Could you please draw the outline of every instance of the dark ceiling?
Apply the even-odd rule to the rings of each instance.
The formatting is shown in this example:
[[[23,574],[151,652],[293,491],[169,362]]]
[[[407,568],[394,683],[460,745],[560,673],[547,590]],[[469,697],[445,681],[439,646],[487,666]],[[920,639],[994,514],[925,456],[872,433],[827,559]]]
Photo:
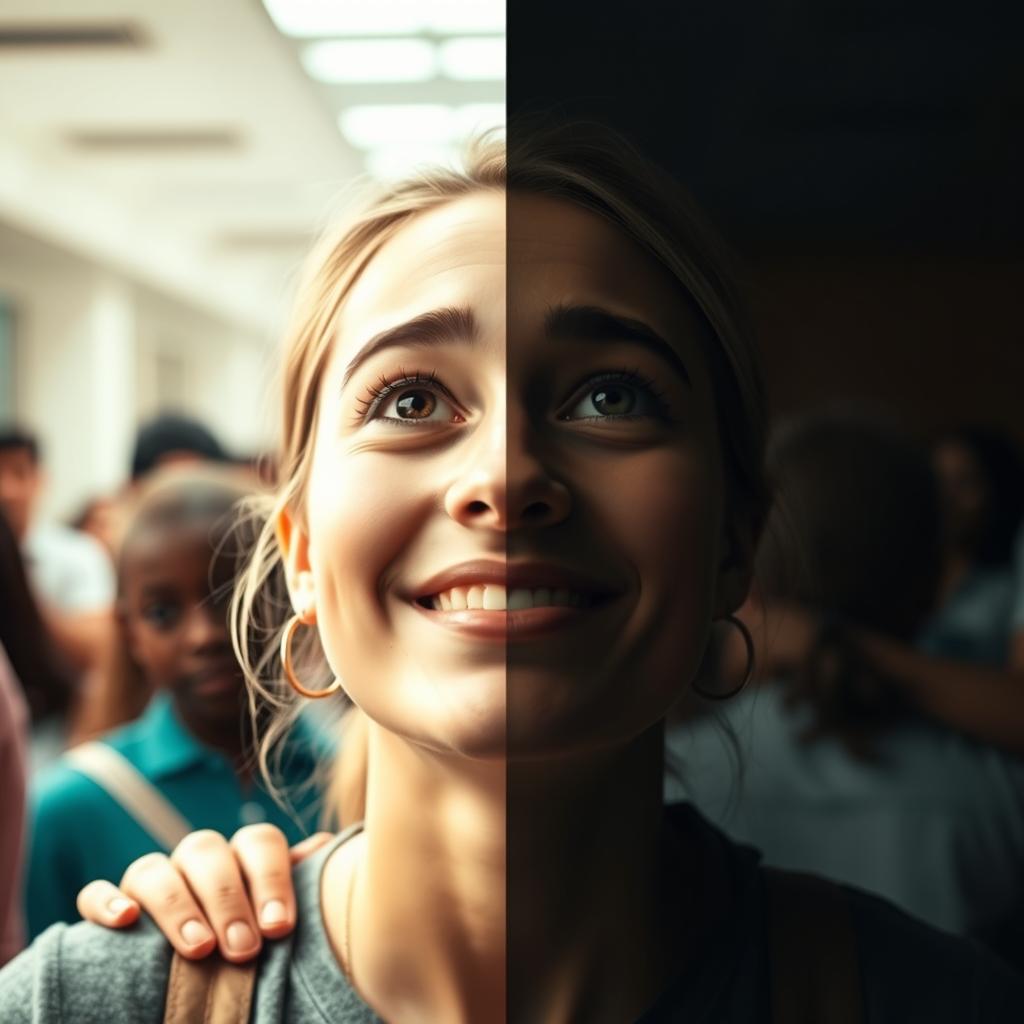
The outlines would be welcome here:
[[[605,119],[627,133],[686,182],[738,246],[752,249],[814,243],[962,256],[1014,257],[1024,239],[1024,4],[807,0],[778,4],[748,0],[701,0],[697,3],[594,3],[512,0],[509,5],[509,115],[529,109]]]

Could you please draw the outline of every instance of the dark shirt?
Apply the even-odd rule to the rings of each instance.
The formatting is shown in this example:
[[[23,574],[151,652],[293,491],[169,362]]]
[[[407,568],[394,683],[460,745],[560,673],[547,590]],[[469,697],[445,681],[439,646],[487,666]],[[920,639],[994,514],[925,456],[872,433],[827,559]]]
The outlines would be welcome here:
[[[922,925],[879,899],[850,891],[854,925],[859,942],[867,1024],[1019,1024],[1024,1018],[1024,981],[976,945]],[[718,923],[702,936],[699,956],[641,1019],[643,1024],[770,1024],[764,876],[756,851],[734,844],[686,805],[668,809],[668,825],[698,843],[702,917],[711,913]],[[88,924],[54,926],[0,973],[0,1019],[6,1024],[109,1024],[113,1020],[160,1024],[170,959],[167,944],[148,920],[129,933],[113,933]],[[259,964],[252,1020],[256,1024],[374,1024],[379,1019],[351,988],[331,952],[319,903],[320,876],[327,857],[345,835],[297,867],[295,875],[299,925],[292,937],[267,945]]]

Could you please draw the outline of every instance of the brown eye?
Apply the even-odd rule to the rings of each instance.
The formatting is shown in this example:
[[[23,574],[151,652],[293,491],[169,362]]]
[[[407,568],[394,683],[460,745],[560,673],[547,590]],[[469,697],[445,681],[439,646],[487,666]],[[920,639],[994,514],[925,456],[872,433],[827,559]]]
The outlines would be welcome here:
[[[635,394],[631,389],[614,385],[609,386],[603,386],[591,392],[590,400],[595,410],[602,415],[619,415],[631,413],[635,404]]]
[[[429,418],[437,406],[436,397],[426,390],[404,391],[396,400],[395,407],[398,417],[403,419],[412,420]]]

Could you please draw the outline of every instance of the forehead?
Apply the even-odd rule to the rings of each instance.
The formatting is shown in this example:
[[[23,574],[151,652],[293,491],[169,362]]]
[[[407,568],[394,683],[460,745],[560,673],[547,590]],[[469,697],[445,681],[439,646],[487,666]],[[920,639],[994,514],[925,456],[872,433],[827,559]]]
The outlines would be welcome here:
[[[506,253],[506,209],[504,192],[485,191],[457,199],[414,217],[380,248],[364,270],[346,300],[340,319],[340,341],[343,348],[352,346],[363,336],[433,308],[456,305],[479,305],[481,293],[495,299],[504,292]]]
[[[130,571],[129,580],[143,582],[152,576],[173,576],[177,578],[204,575],[213,558],[214,552],[208,525],[188,524],[151,524],[127,535],[120,558],[122,572]]]
[[[485,328],[506,329],[506,306],[511,334],[519,347],[553,306],[575,304],[596,306],[647,322],[694,363],[701,363],[698,338],[708,330],[689,295],[661,263],[615,225],[599,215],[565,199],[493,190],[462,197],[409,220],[373,257],[351,291],[341,312],[338,352],[350,350],[368,335],[437,307],[470,306]]]
[[[553,292],[561,293],[558,301],[600,305],[621,313],[632,313],[672,336],[702,330],[702,321],[688,293],[659,261],[619,228],[600,215],[568,201],[544,196],[514,193],[509,196],[508,249],[511,300],[526,312],[533,300],[548,301]]]

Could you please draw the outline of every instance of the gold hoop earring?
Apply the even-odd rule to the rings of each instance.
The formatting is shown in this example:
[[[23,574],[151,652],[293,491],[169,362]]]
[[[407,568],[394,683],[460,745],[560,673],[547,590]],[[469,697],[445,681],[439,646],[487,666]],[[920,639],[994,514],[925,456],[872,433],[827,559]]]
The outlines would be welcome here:
[[[287,682],[301,696],[311,699],[318,699],[326,697],[337,691],[341,685],[341,681],[335,678],[331,684],[325,688],[318,690],[312,690],[307,688],[300,683],[295,673],[292,661],[291,645],[295,634],[299,626],[306,625],[299,614],[295,614],[288,622],[281,639],[280,652],[281,663]]]
[[[743,691],[752,678],[755,666],[755,648],[752,636],[747,626],[738,618],[731,614],[724,617],[724,620],[737,628],[743,638],[747,655],[747,665],[745,674],[739,685],[724,693],[718,693],[702,689],[695,685],[691,685],[694,692],[703,699],[717,701],[723,701],[733,698]]]

